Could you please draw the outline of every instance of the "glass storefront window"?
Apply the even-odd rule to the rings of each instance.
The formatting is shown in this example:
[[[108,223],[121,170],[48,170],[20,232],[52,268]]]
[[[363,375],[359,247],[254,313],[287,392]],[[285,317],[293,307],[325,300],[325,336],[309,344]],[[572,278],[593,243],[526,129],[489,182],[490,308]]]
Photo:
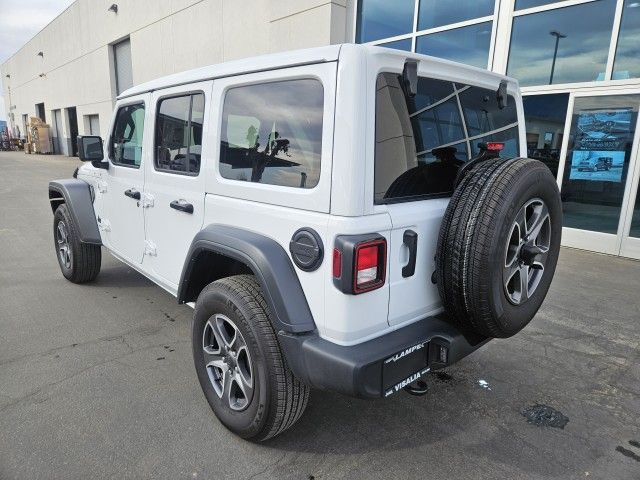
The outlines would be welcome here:
[[[358,5],[357,28],[357,43],[363,43],[413,32],[413,23],[415,4],[415,0],[396,0],[392,1],[384,0],[359,0]]]
[[[515,10],[519,10],[531,8],[549,4],[556,3],[562,0],[516,0],[515,5]]]
[[[565,165],[561,192],[564,216],[564,226],[579,229],[612,234],[617,234],[626,182],[631,158],[631,154],[640,100],[640,95],[612,95],[608,96],[580,97],[575,98],[569,142]]]
[[[507,74],[519,79],[521,86],[597,81],[604,79],[616,4],[616,0],[600,0],[593,2],[516,17],[513,22],[512,35]]]
[[[526,128],[527,156],[541,161],[547,165],[553,174],[557,177],[560,155],[564,133],[565,123],[569,97],[568,93],[554,94],[527,96],[523,98]]]
[[[412,48],[412,39],[406,39],[400,40],[378,44],[378,46],[388,48],[396,49],[410,52]]]
[[[427,35],[422,36],[417,38],[416,47],[416,52],[487,69],[488,58],[491,36],[492,22],[485,22],[483,23]]]
[[[488,16],[494,13],[495,0],[456,0],[455,2],[438,0],[421,0],[420,3],[418,17],[418,29],[423,30],[473,19]]]
[[[640,3],[636,0],[625,0],[622,17],[613,72],[613,80],[640,77]]]
[[[632,219],[629,235],[631,237],[640,238],[640,186],[639,186],[636,198]]]

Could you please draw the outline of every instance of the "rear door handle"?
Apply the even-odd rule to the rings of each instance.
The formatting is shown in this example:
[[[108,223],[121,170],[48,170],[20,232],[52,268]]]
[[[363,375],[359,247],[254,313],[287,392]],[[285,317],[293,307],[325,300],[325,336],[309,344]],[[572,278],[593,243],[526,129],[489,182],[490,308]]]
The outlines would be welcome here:
[[[124,191],[125,196],[126,196],[136,200],[140,200],[141,199],[141,195],[140,192],[134,189],[128,189]]]
[[[193,214],[194,208],[192,204],[187,202],[184,200],[175,200],[171,202],[170,203],[170,207],[176,210],[184,212],[189,214]]]
[[[405,230],[403,237],[403,243],[408,247],[409,251],[409,260],[407,264],[402,269],[402,275],[404,278],[413,276],[415,272],[417,252],[417,245],[418,235],[415,231],[411,230]]]

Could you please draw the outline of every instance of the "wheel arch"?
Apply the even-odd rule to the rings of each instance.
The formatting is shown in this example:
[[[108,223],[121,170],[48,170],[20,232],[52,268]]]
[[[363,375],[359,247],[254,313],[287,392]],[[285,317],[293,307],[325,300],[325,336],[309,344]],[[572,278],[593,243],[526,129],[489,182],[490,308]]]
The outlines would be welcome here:
[[[224,225],[213,224],[204,228],[194,237],[183,267],[178,292],[178,303],[194,302],[204,287],[213,281],[232,275],[247,273],[254,275],[261,287],[266,301],[269,307],[276,332],[302,333],[315,330],[315,323],[299,280],[288,254],[278,242],[263,235],[241,228]]]
[[[102,243],[93,206],[93,197],[90,185],[82,180],[74,179],[62,179],[49,182],[49,199],[53,214],[62,203],[66,204],[72,218],[76,225],[81,242],[91,244],[101,245]]]

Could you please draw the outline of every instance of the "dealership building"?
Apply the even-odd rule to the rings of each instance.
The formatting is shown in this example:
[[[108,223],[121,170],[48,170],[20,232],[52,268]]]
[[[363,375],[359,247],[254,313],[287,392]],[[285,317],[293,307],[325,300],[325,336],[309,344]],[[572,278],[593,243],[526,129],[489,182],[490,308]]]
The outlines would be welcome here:
[[[524,93],[528,156],[539,159],[549,166],[560,186],[564,210],[563,243],[568,246],[640,259],[640,178],[638,112],[640,105],[640,1],[630,0],[243,0],[77,0],[0,67],[10,127],[16,135],[24,135],[29,117],[38,116],[50,124],[56,153],[75,155],[77,134],[99,134],[106,137],[116,95],[133,85],[187,69],[260,54],[346,42],[366,43],[431,55],[517,77]]]

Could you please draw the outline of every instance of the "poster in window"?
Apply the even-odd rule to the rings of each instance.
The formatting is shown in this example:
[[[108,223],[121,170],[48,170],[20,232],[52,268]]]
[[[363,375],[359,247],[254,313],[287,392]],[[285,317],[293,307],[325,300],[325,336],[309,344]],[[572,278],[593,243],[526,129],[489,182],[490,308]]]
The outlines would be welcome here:
[[[570,179],[605,182],[621,182],[624,165],[628,146],[632,140],[632,108],[623,108],[621,109],[613,109],[583,110],[578,114],[575,144],[571,158],[571,166]]]

